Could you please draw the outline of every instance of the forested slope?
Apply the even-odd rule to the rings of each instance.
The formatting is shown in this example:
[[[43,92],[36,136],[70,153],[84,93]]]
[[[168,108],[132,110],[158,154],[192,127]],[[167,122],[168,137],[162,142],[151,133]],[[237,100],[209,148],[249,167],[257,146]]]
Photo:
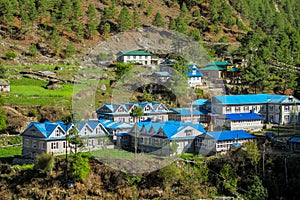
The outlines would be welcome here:
[[[282,74],[283,72],[265,67],[272,62],[280,62],[294,66],[300,63],[300,36],[299,31],[300,17],[298,13],[300,5],[296,0],[177,0],[118,0],[39,0],[35,1],[11,0],[0,0],[0,27],[2,62],[7,63],[18,60],[20,65],[24,61],[38,60],[43,63],[43,58],[49,59],[53,58],[57,59],[78,58],[85,54],[99,42],[112,35],[127,30],[144,26],[154,26],[178,31],[190,36],[195,40],[211,42],[220,42],[226,44],[240,42],[240,47],[233,56],[243,57],[251,61],[253,68],[265,68],[262,72],[253,76],[263,79],[266,73],[271,73],[267,82],[271,82],[272,84],[264,84],[260,87],[255,85],[262,80],[255,80],[256,83],[251,83],[253,75],[249,75],[244,81],[249,84],[253,84],[255,89],[249,92],[274,90],[285,94],[287,88],[293,89],[296,84],[296,75],[289,77],[291,73]],[[293,83],[287,83],[279,88],[269,87],[280,80],[288,79]],[[212,56],[226,55],[226,48],[216,53],[213,46]],[[245,75],[251,73],[251,68],[244,71]]]

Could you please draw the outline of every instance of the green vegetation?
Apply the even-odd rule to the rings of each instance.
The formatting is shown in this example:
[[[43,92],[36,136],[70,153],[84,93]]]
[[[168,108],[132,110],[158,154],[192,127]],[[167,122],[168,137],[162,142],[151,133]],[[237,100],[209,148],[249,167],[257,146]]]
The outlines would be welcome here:
[[[72,158],[70,170],[69,177],[77,181],[83,181],[89,173],[91,168],[90,169],[89,160],[88,158],[83,156],[80,154],[78,155],[76,155],[73,157]]]
[[[0,147],[10,145],[21,144],[22,142],[22,137],[20,136],[4,135],[0,135]]]
[[[124,6],[121,11],[120,14],[119,18],[118,19],[118,29],[120,32],[128,30],[132,28],[134,24],[132,17],[128,8],[126,7],[128,6]]]
[[[88,15],[88,23],[87,27],[88,25],[87,37],[89,38],[93,38],[97,33],[98,32],[97,29],[99,23],[97,17],[95,5],[91,4],[89,4],[87,13]]]
[[[1,113],[0,114],[0,131],[4,130],[5,128],[6,130],[6,119],[7,119],[6,115],[5,115]],[[2,107],[4,104],[5,100],[1,94],[0,97],[0,111],[2,111]]]
[[[5,53],[5,57],[10,60],[11,60],[17,57],[17,56],[16,52],[12,51],[6,51]]]
[[[133,69],[133,64],[121,63],[119,62],[115,64],[115,67],[116,79],[119,79],[128,72],[132,69]]]
[[[35,164],[36,169],[40,170],[42,173],[46,173],[47,175],[51,174],[51,172],[53,169],[55,165],[55,159],[53,155],[44,153],[42,154],[40,154],[36,156],[36,166]]]
[[[23,170],[32,170],[33,169],[35,165],[33,164],[26,164],[22,165],[16,164],[18,165],[13,165],[12,168]]]
[[[165,27],[165,22],[161,14],[158,12],[157,14],[156,12],[155,18],[152,24],[155,26],[160,27]]]
[[[13,157],[19,155],[23,154],[22,153],[22,146],[11,146],[9,147],[0,147],[0,158],[4,158]]]
[[[22,78],[19,80],[11,80],[11,91],[9,95],[7,100],[10,104],[21,105],[48,105],[54,102],[58,103],[59,102],[63,104],[70,105],[71,101],[65,102],[65,101],[71,98],[73,91],[73,84],[64,84],[62,89],[54,90],[49,90],[45,88],[47,82],[39,80],[36,80],[28,78]]]
[[[6,78],[6,74],[7,70],[2,64],[1,62],[0,64],[0,79],[2,79]]]
[[[262,182],[258,176],[254,176],[253,180],[253,184],[248,186],[248,191],[245,196],[245,198],[246,200],[259,199],[268,199],[268,190],[263,186]]]

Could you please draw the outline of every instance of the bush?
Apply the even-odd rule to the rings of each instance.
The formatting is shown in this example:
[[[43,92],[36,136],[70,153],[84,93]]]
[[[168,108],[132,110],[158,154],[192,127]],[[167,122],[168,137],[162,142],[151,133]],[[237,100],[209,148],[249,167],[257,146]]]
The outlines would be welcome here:
[[[224,37],[220,38],[219,42],[225,43],[229,41],[229,40],[228,36],[222,36]]]
[[[35,167],[39,170],[44,173],[51,173],[51,172],[55,165],[55,160],[53,155],[44,153],[43,154],[37,155],[36,158],[36,165]]]
[[[34,165],[35,164],[28,164],[20,165],[16,164],[18,165],[14,165],[11,167],[22,170],[26,170],[33,169]]]
[[[27,116],[30,117],[37,117],[37,113],[36,110],[31,109],[33,110],[29,111]]]
[[[73,44],[71,43],[70,43],[66,46],[65,55],[67,58],[70,57],[76,53],[76,50]]]
[[[88,175],[90,171],[90,167],[88,158],[81,155],[76,155],[73,159],[70,169],[69,177],[76,180],[77,181],[83,181],[87,175]]]
[[[36,44],[31,44],[29,50],[29,55],[32,56],[36,56],[38,54],[38,50],[36,46]]]
[[[5,51],[5,56],[6,58],[11,60],[12,59],[16,58],[17,56],[16,52],[12,51],[7,51],[6,53]]]

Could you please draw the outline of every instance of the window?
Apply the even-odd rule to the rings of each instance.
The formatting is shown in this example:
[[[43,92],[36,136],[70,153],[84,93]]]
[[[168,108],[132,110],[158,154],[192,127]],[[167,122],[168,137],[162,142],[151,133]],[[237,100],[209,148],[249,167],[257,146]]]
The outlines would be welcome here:
[[[40,142],[39,145],[40,150],[41,149],[45,149],[45,143],[44,142]]]
[[[31,133],[31,135],[35,135],[35,131],[36,132],[34,129],[30,131]]]
[[[244,106],[244,110],[245,112],[249,112],[249,106]]]
[[[289,106],[285,106],[284,109],[285,112],[288,112],[289,110]]]
[[[142,56],[139,56],[139,59],[142,59]]]
[[[51,148],[52,150],[57,149],[58,149],[58,142],[52,142],[51,144]]]
[[[289,115],[285,115],[284,117],[284,121],[285,123],[289,123],[290,121],[290,116]]]
[[[63,148],[66,148],[66,141],[64,141],[63,144]]]
[[[252,109],[254,112],[257,110],[257,106],[253,106]]]
[[[272,111],[274,110],[274,106],[272,105],[270,105],[269,110]]]
[[[151,109],[150,106],[146,106],[145,109],[145,111],[149,111]]]
[[[231,107],[227,106],[226,108],[226,112],[231,112]]]
[[[30,145],[30,141],[28,139],[24,139],[24,145],[25,147],[29,147]]]
[[[33,140],[32,143],[32,148],[37,148],[37,141]]]
[[[60,132],[57,128],[56,132],[56,136],[60,136]]]
[[[136,59],[136,56],[133,56],[133,59]]]
[[[192,136],[192,130],[187,130],[185,131],[186,135],[187,136]]]
[[[196,139],[195,141],[195,145],[198,147],[200,147],[202,142],[200,139]]]
[[[264,111],[265,109],[265,107],[263,106],[261,106],[261,111]]]
[[[235,107],[235,112],[240,112],[240,107],[238,106]]]
[[[88,146],[93,146],[94,145],[94,141],[95,140],[91,139],[89,140],[88,141]]]
[[[139,138],[140,141],[139,142],[140,144],[144,144],[144,138]]]

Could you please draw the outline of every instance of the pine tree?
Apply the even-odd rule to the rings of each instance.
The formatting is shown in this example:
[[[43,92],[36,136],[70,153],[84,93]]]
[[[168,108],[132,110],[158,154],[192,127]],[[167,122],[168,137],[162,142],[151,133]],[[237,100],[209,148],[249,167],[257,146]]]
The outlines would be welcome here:
[[[87,32],[88,38],[92,38],[97,32],[98,22],[96,14],[96,9],[94,5],[93,4],[89,4],[88,11],[87,10],[88,18],[88,30]]]
[[[12,22],[14,18],[14,12],[15,14],[14,6],[10,0],[5,0],[0,2],[0,10],[1,16],[0,14],[0,19],[5,22],[8,23]]]
[[[139,13],[136,11],[134,11],[133,16],[134,23],[134,27],[139,28],[141,27],[141,23]]]
[[[72,4],[71,0],[64,0],[62,1],[61,12],[61,21],[63,24],[67,24],[69,21],[71,16],[72,8],[73,4]]]
[[[172,30],[176,30],[176,23],[174,19],[172,18],[170,18],[169,25],[169,29]]]
[[[164,27],[165,26],[165,22],[161,14],[158,12],[157,14],[156,12],[155,18],[152,24],[155,26],[160,27]]]
[[[179,32],[186,34],[188,33],[188,25],[185,19],[183,18],[185,17],[179,16],[176,20],[176,30]]]
[[[49,2],[46,0],[40,0],[36,2],[37,6],[37,12],[39,17],[40,23],[42,19],[48,15],[49,15],[48,8],[49,10]]]
[[[107,21],[104,25],[104,34],[106,38],[108,38],[110,33],[110,25]]]
[[[57,29],[57,27],[54,27],[54,28],[50,37],[52,46],[53,49],[55,54],[58,55],[59,55],[61,46],[61,38]]]
[[[125,31],[131,29],[133,26],[133,22],[132,17],[127,6],[124,6],[122,10],[121,11],[120,15],[118,19],[118,28],[120,32]]]
[[[189,35],[192,39],[198,41],[202,40],[202,37],[198,29],[194,28],[195,29],[190,30]]]
[[[74,0],[73,3],[73,20],[77,20],[81,18],[83,16],[83,12],[81,4],[81,0]]]

